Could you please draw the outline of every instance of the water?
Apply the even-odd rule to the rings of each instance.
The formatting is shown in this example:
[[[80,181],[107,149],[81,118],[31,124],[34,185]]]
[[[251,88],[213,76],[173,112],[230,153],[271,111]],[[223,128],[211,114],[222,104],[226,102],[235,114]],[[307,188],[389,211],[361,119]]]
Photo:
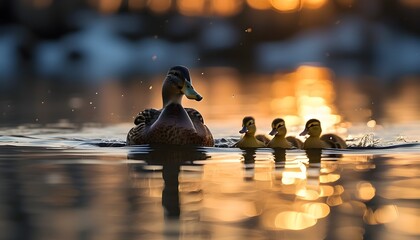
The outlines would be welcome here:
[[[208,148],[153,146],[124,146],[125,135],[130,126],[124,124],[105,127],[90,125],[78,127],[70,125],[40,126],[25,126],[0,130],[0,239],[351,239],[418,239],[420,235],[418,224],[420,220],[420,177],[420,146],[415,138],[416,134],[415,125],[411,128],[413,136],[395,138],[393,133],[375,135],[376,146],[355,148],[343,150],[328,149],[321,152],[306,152],[302,150],[289,150],[285,151],[269,149],[247,150],[220,147]],[[227,136],[217,138],[220,146],[235,139]],[[223,132],[216,130],[215,136],[223,136]],[[353,142],[361,142],[362,138],[354,137]]]

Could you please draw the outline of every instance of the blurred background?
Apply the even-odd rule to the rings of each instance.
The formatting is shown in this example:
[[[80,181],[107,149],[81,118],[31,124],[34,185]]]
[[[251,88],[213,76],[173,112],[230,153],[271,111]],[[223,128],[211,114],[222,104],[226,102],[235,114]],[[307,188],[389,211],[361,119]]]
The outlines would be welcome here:
[[[301,126],[308,118],[319,117],[328,128],[347,127],[353,123],[363,123],[370,127],[387,123],[409,123],[419,121],[420,112],[420,0],[174,0],[0,0],[0,124],[4,126],[32,123],[36,124],[57,123],[129,123],[142,108],[161,108],[161,84],[169,68],[174,65],[186,65],[191,71],[193,84],[204,98],[200,103],[184,100],[185,106],[198,108],[207,121],[232,122],[239,126],[244,115],[253,115],[267,125],[275,117],[283,117],[290,126]]]

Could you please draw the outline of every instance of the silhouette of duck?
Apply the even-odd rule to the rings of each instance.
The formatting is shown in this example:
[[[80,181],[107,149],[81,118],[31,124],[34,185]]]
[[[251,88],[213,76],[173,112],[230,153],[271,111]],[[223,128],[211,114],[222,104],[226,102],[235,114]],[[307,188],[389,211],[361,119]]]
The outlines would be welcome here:
[[[300,135],[301,136],[309,135],[309,136],[305,141],[303,147],[304,149],[323,148],[347,148],[347,146],[344,140],[338,136],[334,134],[325,134],[321,136],[322,130],[320,121],[317,119],[309,119],[305,125],[305,129],[304,130]]]
[[[159,110],[153,109],[146,109],[138,114],[134,122],[137,125],[131,129],[127,135],[127,145],[154,144],[175,144],[180,145],[189,144],[201,146],[213,146],[214,142],[212,134],[205,124],[202,116],[197,110],[190,108],[184,108],[182,105],[182,99],[183,95],[190,99],[201,101],[202,97],[193,87],[191,81],[189,71],[185,66],[175,66],[170,69],[163,83],[162,90],[163,108]]]
[[[237,143],[233,145],[233,147],[244,148],[252,148],[265,147],[265,136],[260,135],[257,137],[261,139],[260,140],[256,138],[255,133],[256,133],[256,129],[255,120],[253,117],[249,116],[243,118],[242,129],[238,132],[245,135],[237,142]]]
[[[273,136],[274,134],[274,138],[268,143],[267,147],[274,148],[282,148],[286,149],[297,148],[302,148],[303,144],[300,140],[296,138],[291,136],[285,137],[287,133],[287,130],[285,125],[285,121],[281,118],[277,118],[275,119],[274,119],[271,125],[272,129],[269,135]]]

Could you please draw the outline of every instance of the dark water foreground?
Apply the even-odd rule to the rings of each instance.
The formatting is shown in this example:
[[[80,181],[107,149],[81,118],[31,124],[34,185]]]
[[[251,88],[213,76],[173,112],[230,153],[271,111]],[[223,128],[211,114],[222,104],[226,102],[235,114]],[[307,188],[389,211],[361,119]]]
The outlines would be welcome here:
[[[159,239],[386,239],[420,239],[420,145],[416,143],[381,148],[313,151],[260,149],[256,150],[243,150],[235,148],[209,148],[154,146],[123,147],[124,141],[87,138],[82,139],[45,132],[37,136],[21,135],[0,135],[0,239]]]

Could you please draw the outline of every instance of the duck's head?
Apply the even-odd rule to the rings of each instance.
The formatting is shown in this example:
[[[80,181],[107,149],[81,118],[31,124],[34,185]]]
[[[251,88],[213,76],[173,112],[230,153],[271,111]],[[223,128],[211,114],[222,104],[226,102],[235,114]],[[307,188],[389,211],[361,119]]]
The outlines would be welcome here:
[[[322,131],[321,124],[319,120],[315,119],[311,119],[306,122],[304,131],[301,134],[300,132],[300,136],[304,136],[308,134],[309,135],[313,137],[318,137],[321,135]]]
[[[285,122],[284,120],[280,118],[277,118],[273,120],[271,125],[272,129],[270,133],[268,134],[272,136],[277,135],[285,136],[287,132],[287,130],[285,126]]]
[[[244,134],[255,134],[256,130],[255,119],[253,117],[249,116],[245,117],[244,116],[242,123],[242,128],[239,132],[239,133]]]
[[[162,93],[164,105],[175,102],[176,103],[181,103],[182,96],[185,95],[189,99],[193,99],[197,101],[201,101],[202,97],[199,93],[195,91],[191,81],[189,71],[186,67],[182,66],[175,66],[170,68],[167,75],[162,87]]]

